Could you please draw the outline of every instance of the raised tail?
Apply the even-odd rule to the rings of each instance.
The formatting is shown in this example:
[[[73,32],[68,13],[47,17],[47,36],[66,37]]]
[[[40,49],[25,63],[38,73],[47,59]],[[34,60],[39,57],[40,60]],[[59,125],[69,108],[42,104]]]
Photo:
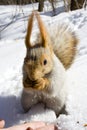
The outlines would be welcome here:
[[[60,60],[63,64],[66,69],[68,69],[71,65],[75,57],[77,50],[78,39],[75,32],[73,31],[72,30],[68,25],[64,24],[63,26],[63,24],[59,26],[53,31],[55,32],[53,36],[52,37],[52,41],[53,39],[52,43],[54,52],[56,55]]]

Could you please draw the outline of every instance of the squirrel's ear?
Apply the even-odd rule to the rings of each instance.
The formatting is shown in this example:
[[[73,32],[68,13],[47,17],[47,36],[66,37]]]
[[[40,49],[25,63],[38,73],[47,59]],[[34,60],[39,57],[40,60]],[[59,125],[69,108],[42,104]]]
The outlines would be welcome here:
[[[32,12],[32,15],[31,13],[30,17],[28,21],[27,33],[25,39],[25,44],[27,48],[30,48],[32,46],[30,42],[31,35],[32,31],[33,23],[34,16],[34,12]]]
[[[42,40],[42,45],[43,47],[47,47],[48,45],[48,43],[50,39],[49,35],[43,22],[38,12],[36,11],[35,10],[35,15],[37,19],[38,25],[39,27]]]

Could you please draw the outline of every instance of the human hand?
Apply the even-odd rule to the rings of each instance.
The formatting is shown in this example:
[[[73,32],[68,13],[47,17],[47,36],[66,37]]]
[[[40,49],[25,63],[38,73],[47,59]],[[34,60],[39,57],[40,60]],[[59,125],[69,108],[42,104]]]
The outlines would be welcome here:
[[[28,123],[22,124],[15,126],[14,126],[7,128],[1,128],[0,130],[56,130],[58,129],[54,126],[56,125],[50,124],[48,125],[43,122],[32,122]]]

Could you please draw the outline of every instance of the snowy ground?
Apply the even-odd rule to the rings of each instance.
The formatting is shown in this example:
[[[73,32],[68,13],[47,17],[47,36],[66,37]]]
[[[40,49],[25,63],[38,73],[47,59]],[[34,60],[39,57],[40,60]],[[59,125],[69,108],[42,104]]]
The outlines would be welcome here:
[[[81,10],[80,10],[73,12],[66,13],[62,13],[57,16],[53,17],[47,16],[42,16],[43,20],[48,24],[56,24],[57,21],[62,21],[69,22],[75,25],[75,29],[79,29],[77,31],[78,36],[80,40],[78,47],[78,53],[73,65],[72,66],[67,72],[69,82],[70,82],[69,92],[66,105],[66,108],[69,114],[65,115],[61,114],[57,119],[55,114],[52,110],[46,109],[45,109],[43,104],[39,104],[33,107],[32,108],[28,113],[24,113],[20,102],[20,95],[22,88],[22,69],[23,59],[25,55],[25,51],[26,49],[24,45],[24,38],[26,30],[27,18],[27,17],[30,13],[32,9],[33,8],[27,5],[26,8],[24,5],[25,11],[24,9],[24,14],[20,11],[16,12],[12,6],[0,6],[0,39],[1,37],[0,44],[0,117],[1,119],[5,119],[6,123],[6,127],[26,121],[31,120],[41,120],[49,122],[54,122],[56,119],[61,130],[86,130],[87,128],[83,125],[87,123],[87,69],[87,11]],[[7,24],[7,28],[3,28],[6,26]],[[36,29],[35,32],[38,28],[34,28]],[[8,23],[10,23],[9,25],[8,27]]]

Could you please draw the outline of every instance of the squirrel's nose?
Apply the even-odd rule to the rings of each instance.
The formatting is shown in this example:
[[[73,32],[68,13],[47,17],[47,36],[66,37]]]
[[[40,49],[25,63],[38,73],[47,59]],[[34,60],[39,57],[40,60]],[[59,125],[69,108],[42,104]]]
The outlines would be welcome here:
[[[34,73],[36,72],[32,73],[34,72],[30,73],[30,75],[29,76],[31,81],[34,81],[38,79],[37,75]]]
[[[28,74],[30,80],[33,81],[35,80],[35,78],[33,74],[31,73]]]
[[[30,76],[30,80],[33,81],[37,80],[32,76]]]
[[[35,72],[30,74],[30,78],[33,82],[34,81],[38,80],[41,76],[40,72],[36,72],[38,71]]]

